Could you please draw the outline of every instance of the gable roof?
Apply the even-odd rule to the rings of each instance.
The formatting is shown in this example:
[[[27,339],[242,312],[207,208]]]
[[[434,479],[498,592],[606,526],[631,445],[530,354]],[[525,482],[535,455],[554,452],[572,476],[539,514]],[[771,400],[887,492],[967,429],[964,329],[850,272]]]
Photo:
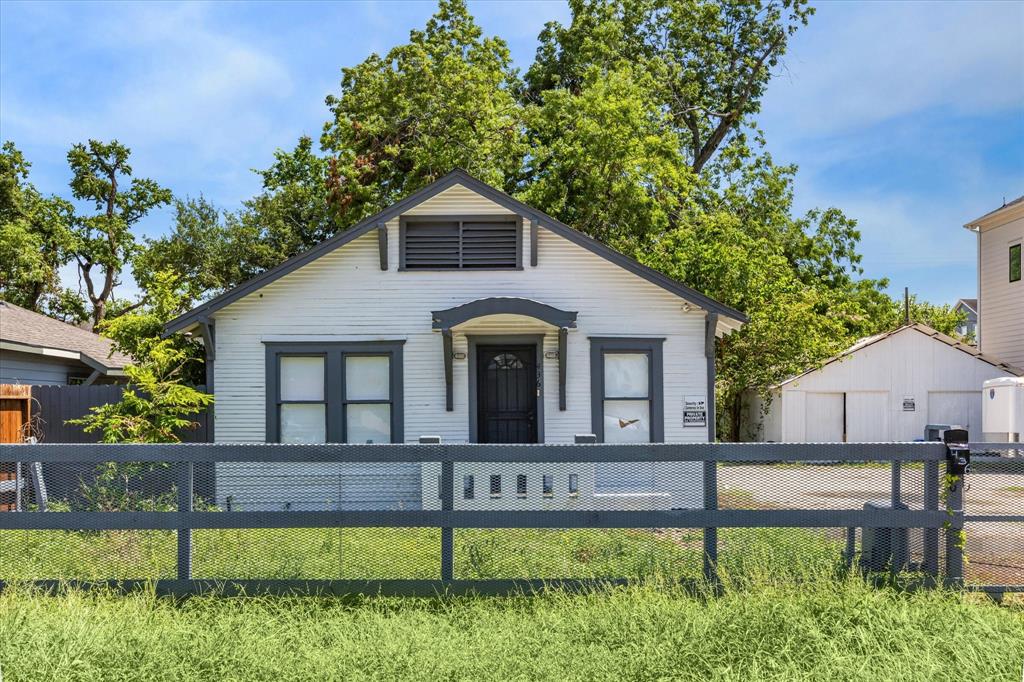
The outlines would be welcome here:
[[[461,169],[455,169],[439,179],[382,211],[361,221],[355,225],[308,250],[200,305],[169,322],[165,327],[165,333],[170,334],[188,329],[207,320],[209,316],[224,307],[367,233],[411,208],[456,185],[462,185],[512,212],[535,221],[541,226],[652,283],[704,309],[735,321],[737,326],[749,320],[744,314],[701,293],[625,255],[589,236],[481,181]]]
[[[5,349],[78,360],[104,374],[121,374],[125,366],[133,362],[131,358],[114,350],[112,341],[92,332],[26,309],[5,301],[0,301],[0,341]]]
[[[1008,202],[1004,202],[1002,206],[992,210],[980,217],[965,224],[963,227],[973,231],[974,230],[984,231],[990,228],[999,226],[1016,219],[1024,216],[1024,194]]]
[[[1017,376],[1024,376],[1024,370],[1008,364],[992,356],[981,353],[976,347],[959,341],[923,324],[914,323],[908,325],[904,325],[890,331],[861,339],[840,353],[826,360],[820,365],[788,378],[772,386],[772,388],[778,388],[814,372],[816,372],[861,350],[905,331],[912,330],[919,332],[951,347],[966,353],[997,368]]]
[[[977,298],[960,298],[954,306],[954,310],[961,307],[965,308],[972,312],[976,314],[978,306],[977,303]]]

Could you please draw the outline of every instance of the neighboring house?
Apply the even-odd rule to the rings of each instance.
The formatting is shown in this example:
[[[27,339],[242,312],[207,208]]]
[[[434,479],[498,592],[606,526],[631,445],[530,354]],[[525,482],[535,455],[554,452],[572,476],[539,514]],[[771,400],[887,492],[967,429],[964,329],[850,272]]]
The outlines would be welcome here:
[[[974,339],[975,346],[977,343],[977,322],[978,318],[977,313],[978,299],[966,299],[960,298],[954,306],[954,312],[962,312],[965,316],[964,322],[959,325],[956,330],[957,334],[962,337]]]
[[[754,393],[746,395],[743,436],[747,440],[779,442],[842,442],[911,441],[923,437],[925,424],[951,424],[966,427],[972,439],[981,440],[981,386],[986,379],[1024,375],[1024,371],[919,323],[863,339],[821,366],[773,385],[768,406]]]
[[[1024,195],[963,226],[977,234],[978,318],[978,344],[981,351],[992,354],[1018,366],[1024,366],[1024,281],[1022,277],[1022,247],[1024,240]]]
[[[713,339],[740,328],[745,316],[635,261],[560,222],[457,170],[382,212],[168,323],[167,332],[190,332],[203,337],[209,357],[207,383],[214,391],[216,441],[415,443],[422,436],[440,436],[444,442],[519,443],[572,443],[576,434],[595,434],[602,443],[708,441],[714,402]],[[657,476],[653,466],[507,465],[456,468],[456,483],[462,508],[489,504],[502,495],[522,506],[596,504],[592,494],[625,495],[614,504],[654,504],[646,495],[661,495],[661,506],[700,505],[700,465],[676,465],[686,476]],[[372,508],[437,504],[437,468],[414,465],[321,466],[304,484],[269,485],[267,477],[286,474],[288,467],[221,464],[217,473],[218,503],[230,499],[235,508]],[[684,486],[685,491],[662,495],[657,486]]]
[[[25,309],[8,302],[0,301],[0,383],[41,385],[54,384],[76,384],[111,383],[124,381],[124,367],[131,362],[130,358],[113,350],[112,341],[92,332]]]

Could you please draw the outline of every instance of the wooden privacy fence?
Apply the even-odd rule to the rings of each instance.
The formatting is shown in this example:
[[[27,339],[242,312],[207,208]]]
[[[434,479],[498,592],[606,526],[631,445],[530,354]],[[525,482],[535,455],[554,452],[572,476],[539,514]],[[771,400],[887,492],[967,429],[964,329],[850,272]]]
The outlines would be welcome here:
[[[98,443],[103,435],[97,432],[88,433],[80,426],[66,423],[87,415],[91,408],[119,401],[125,388],[124,384],[78,385],[22,385],[0,384],[0,443],[17,443],[33,438],[40,442],[63,443]],[[48,493],[60,499],[74,494],[79,476],[93,469],[94,464],[52,464],[49,472],[52,483]],[[15,508],[16,489],[22,484],[14,480],[21,474],[28,482],[29,472],[17,472],[11,463],[0,463],[0,511],[9,511]],[[183,430],[178,434],[183,442],[209,442],[212,438],[209,414],[205,411],[193,417],[196,428]],[[206,386],[197,386],[198,390],[204,391]]]
[[[721,551],[742,553],[741,535],[718,537],[742,529],[838,529],[838,558],[852,566],[857,555],[856,530],[861,530],[861,567],[919,571],[927,581],[963,585],[963,475],[956,456],[943,443],[775,444],[494,445],[425,443],[402,445],[295,445],[237,444],[127,445],[48,444],[0,446],[1,461],[40,462],[44,472],[58,464],[131,466],[172,482],[170,499],[144,501],[126,488],[124,506],[108,511],[82,504],[44,513],[28,510],[0,515],[0,580],[51,581],[74,578],[128,586],[155,579],[158,590],[174,593],[288,591],[430,594],[448,590],[484,593],[630,578],[651,571],[674,573],[686,557],[697,557],[696,578],[717,579]],[[174,556],[147,575],[131,575],[113,565],[53,576],[28,554],[42,545],[38,537],[21,544],[19,533],[56,532],[79,534],[54,544],[55,552],[96,550],[107,561],[111,552],[99,549],[114,532],[118,556],[133,558],[146,553]],[[387,472],[395,466],[419,466],[423,490],[416,505],[345,507],[345,492],[363,480],[387,481]],[[259,491],[291,491],[269,507],[260,505]],[[154,538],[145,551],[124,544],[146,532]],[[603,491],[591,481],[616,479],[631,482]],[[200,466],[214,479],[197,495]],[[810,499],[840,499],[832,507],[808,505]],[[554,573],[587,566],[585,578]],[[953,484],[940,494],[940,465]],[[835,492],[814,498],[830,480]],[[237,501],[244,490],[255,491],[244,504]],[[281,529],[304,529],[293,538]],[[800,548],[786,563],[800,561]],[[1006,521],[1024,522],[1024,514]]]
[[[119,401],[125,388],[123,384],[85,385],[40,385],[31,387],[31,397],[34,413],[39,420],[36,424],[38,440],[42,442],[59,443],[98,443],[101,436],[97,433],[87,433],[79,426],[65,423],[69,420],[85,416],[91,408]],[[204,412],[193,417],[198,427],[182,431],[179,435],[183,442],[210,442],[208,414]],[[205,391],[205,386],[196,386],[198,390]]]

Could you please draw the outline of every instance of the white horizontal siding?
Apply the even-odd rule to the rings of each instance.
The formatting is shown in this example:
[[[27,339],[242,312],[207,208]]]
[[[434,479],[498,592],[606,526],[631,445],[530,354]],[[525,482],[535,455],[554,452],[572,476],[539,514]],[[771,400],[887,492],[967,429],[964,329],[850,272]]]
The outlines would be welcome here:
[[[578,328],[569,333],[567,365],[567,411],[558,411],[558,360],[544,360],[544,404],[546,441],[571,442],[575,434],[591,432],[590,407],[589,336],[637,336],[664,337],[665,437],[668,441],[706,441],[706,429],[682,427],[683,396],[706,393],[703,311],[685,312],[679,298],[548,231],[539,229],[539,265],[518,271],[398,272],[398,219],[389,222],[389,272],[380,271],[376,235],[366,235],[217,312],[216,393],[216,434],[219,441],[261,441],[265,439],[264,340],[302,339],[329,336],[344,340],[406,338],[404,353],[405,411],[405,440],[413,442],[421,435],[440,435],[446,441],[468,440],[468,362],[454,361],[454,412],[446,412],[441,335],[431,329],[430,312],[493,296],[518,296],[579,312]],[[457,186],[418,206],[417,213],[508,213],[505,209]],[[474,324],[475,333],[536,333],[537,324],[497,322],[489,327],[485,321]],[[465,332],[454,334],[455,352],[466,352]],[[545,350],[557,350],[557,336],[552,329],[545,339]],[[524,251],[529,254],[529,227],[524,228]]]
[[[1009,283],[1009,246],[1024,241],[1024,218],[979,233],[979,319],[978,324],[981,350],[1017,367],[1024,367],[1024,280]]]
[[[404,440],[415,443],[421,435],[437,435],[449,443],[469,440],[468,359],[454,360],[454,412],[446,411],[441,334],[432,330],[431,312],[494,296],[524,297],[578,313],[578,328],[569,332],[567,363],[567,411],[559,411],[558,359],[543,360],[544,437],[547,442],[572,442],[576,433],[592,433],[588,336],[664,337],[665,439],[671,442],[706,441],[707,429],[682,427],[683,396],[706,394],[703,311],[684,312],[683,300],[547,230],[539,230],[539,266],[529,266],[530,232],[528,220],[523,229],[524,269],[515,271],[399,271],[399,219],[388,222],[389,271],[380,271],[377,234],[367,234],[216,312],[216,439],[227,443],[265,440],[265,340],[404,340]],[[238,465],[220,465],[218,472],[218,502],[230,493],[247,504],[265,504],[274,509],[302,498],[330,507],[336,481],[329,472],[314,482],[287,484],[262,503],[253,473],[266,472],[269,480],[279,479],[285,470],[275,466],[242,471]],[[557,330],[529,318],[497,316],[475,320],[454,330],[454,351],[467,354],[467,334],[545,334],[544,351],[558,350]],[[458,185],[411,210],[408,214],[509,214],[506,209]],[[700,502],[700,465],[658,465],[659,473],[675,487],[662,503],[689,506]],[[408,496],[408,476],[404,473],[381,498],[388,505]],[[364,480],[364,491],[388,483],[372,475]],[[581,485],[593,486],[593,464],[581,476]],[[344,504],[365,504],[344,494]],[[482,499],[490,502],[481,479]],[[428,486],[432,478],[423,467]],[[541,472],[531,466],[531,477]]]

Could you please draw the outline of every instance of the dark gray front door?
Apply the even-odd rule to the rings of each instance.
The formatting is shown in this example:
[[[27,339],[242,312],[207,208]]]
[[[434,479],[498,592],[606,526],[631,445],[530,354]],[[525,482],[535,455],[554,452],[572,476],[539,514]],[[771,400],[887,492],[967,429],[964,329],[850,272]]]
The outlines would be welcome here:
[[[484,443],[537,443],[537,394],[538,390],[535,346],[512,346],[479,346],[477,350],[477,373],[478,441]]]

